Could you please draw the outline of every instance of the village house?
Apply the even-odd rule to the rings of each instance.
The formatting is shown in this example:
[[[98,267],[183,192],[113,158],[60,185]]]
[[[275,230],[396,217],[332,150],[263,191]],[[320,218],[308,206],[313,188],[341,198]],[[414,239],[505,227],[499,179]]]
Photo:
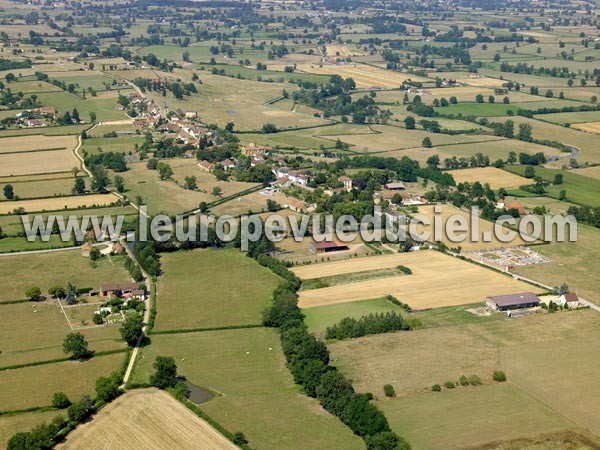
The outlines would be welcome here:
[[[205,160],[203,160],[198,163],[198,167],[203,170],[207,172],[211,173],[214,171],[215,167],[215,165]]]
[[[344,176],[342,176],[338,178],[338,182],[339,181],[343,183],[343,188],[348,192],[350,192],[352,189],[352,180],[350,177]]]
[[[580,306],[579,298],[578,297],[576,293],[565,293],[560,296],[558,300],[558,304],[564,307],[575,308],[579,306]]]
[[[93,245],[89,242],[87,242],[83,244],[81,248],[81,253],[82,257],[88,258],[90,257],[90,253],[93,247]]]
[[[235,168],[235,162],[228,158],[221,162],[221,164],[224,170],[230,170]]]
[[[291,199],[288,206],[291,210],[299,213],[303,212],[306,208],[306,203],[303,201],[295,199]]]

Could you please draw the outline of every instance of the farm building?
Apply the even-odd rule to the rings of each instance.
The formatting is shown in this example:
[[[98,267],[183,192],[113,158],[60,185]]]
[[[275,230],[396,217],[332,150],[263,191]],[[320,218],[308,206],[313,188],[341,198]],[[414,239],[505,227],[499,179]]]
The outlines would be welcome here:
[[[312,241],[309,247],[309,251],[313,254],[326,253],[349,250],[349,246],[346,244],[337,240],[331,241],[324,241],[320,242]]]
[[[486,301],[486,305],[494,310],[503,311],[525,308],[535,307],[540,305],[540,300],[536,294],[529,292],[520,293],[504,295],[487,297]]]
[[[214,171],[215,167],[214,164],[210,163],[209,161],[203,160],[198,163],[198,167],[203,170],[210,173]]]
[[[405,185],[401,182],[393,182],[385,184],[385,188],[388,190],[405,190]]]
[[[558,300],[558,303],[563,306],[570,307],[574,308],[579,306],[579,299],[576,293],[565,293],[560,296]]]
[[[142,292],[139,288],[138,284],[134,283],[111,283],[109,284],[105,284],[100,286],[100,292],[103,297],[113,297],[117,291],[120,291],[122,295],[125,294],[130,294]]]

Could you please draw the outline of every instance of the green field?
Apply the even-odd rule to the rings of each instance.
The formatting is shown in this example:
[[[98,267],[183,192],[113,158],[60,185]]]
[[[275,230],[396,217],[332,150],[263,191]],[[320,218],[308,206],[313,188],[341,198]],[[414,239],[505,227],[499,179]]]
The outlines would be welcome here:
[[[407,439],[414,449],[442,450],[457,449],[483,444],[492,441],[510,439],[539,433],[545,431],[555,431],[572,428],[574,424],[525,392],[510,384],[496,384],[487,386],[465,387],[439,392],[429,392],[408,397],[382,401],[378,402],[378,406],[384,411],[393,430]]]
[[[54,302],[27,302],[14,304],[0,304],[0,313],[5,317],[0,334],[0,367],[5,367],[66,357],[62,349],[62,343],[64,338],[71,330],[65,316],[58,305]],[[99,351],[113,350],[124,347],[117,327],[98,327],[79,331],[83,333],[88,341],[92,350]],[[70,316],[77,311],[86,310],[90,320],[93,310],[97,310],[97,306],[64,308],[74,326],[82,326]]]
[[[83,394],[94,395],[95,380],[100,376],[106,376],[120,368],[124,357],[124,352],[108,355],[95,357],[83,362],[75,361],[69,361],[10,370],[0,371],[0,411],[9,411],[41,406],[47,406],[51,404],[53,394],[58,391],[64,391],[71,399],[76,400]]]
[[[47,294],[48,288],[56,284],[65,286],[69,281],[79,288],[98,288],[100,284],[130,281],[129,275],[122,265],[123,256],[118,257],[104,258],[98,261],[95,268],[91,267],[88,258],[82,258],[79,249],[51,253],[31,255],[13,255],[0,257],[0,283],[2,287],[0,294],[0,300],[25,299],[25,290],[33,286],[39,287],[43,294]],[[48,270],[51,266],[52,270]]]
[[[461,114],[464,116],[475,116],[484,117],[506,115],[509,110],[512,110],[516,114],[519,108],[518,106],[509,104],[508,105],[501,103],[502,97],[497,96],[498,103],[463,103],[453,104],[446,107],[438,107],[434,109],[441,114],[446,115],[457,115]],[[484,97],[486,102],[488,97]]]
[[[261,324],[261,312],[271,301],[271,294],[277,283],[277,278],[267,269],[259,266],[254,260],[237,250],[215,250],[209,249],[165,254],[160,258],[164,274],[161,278],[158,290],[156,330],[190,329],[255,324]]]
[[[193,383],[216,392],[218,396],[199,406],[211,417],[229,430],[242,431],[249,440],[253,449],[264,450],[322,448],[343,450],[364,448],[363,442],[338,420],[323,410],[316,400],[306,397],[293,382],[280,349],[279,338],[275,329],[257,329],[217,331],[171,335],[152,335],[152,345],[144,349],[134,372],[134,382],[147,381],[156,355],[174,356],[180,373]]]
[[[308,327],[310,332],[324,332],[326,328],[337,323],[346,317],[358,318],[373,313],[384,313],[392,311],[400,312],[401,308],[384,298],[375,299],[351,302],[347,303],[316,307],[302,310],[305,316],[305,322]]]
[[[548,196],[555,198],[559,198],[560,191],[565,190],[567,195],[567,200],[578,204],[592,207],[596,207],[600,206],[600,198],[597,193],[600,192],[600,180],[588,177],[565,170],[550,169],[542,167],[534,167],[535,175],[552,184],[556,174],[563,174],[563,183],[559,185],[550,185],[545,188]],[[523,176],[527,166],[506,165],[504,170]]]
[[[68,196],[72,195],[72,189],[74,185],[74,177],[70,177],[61,179],[47,179],[38,181],[20,182],[12,184],[15,194],[21,199],[48,197]],[[90,183],[90,179],[84,176],[84,182],[89,189]]]

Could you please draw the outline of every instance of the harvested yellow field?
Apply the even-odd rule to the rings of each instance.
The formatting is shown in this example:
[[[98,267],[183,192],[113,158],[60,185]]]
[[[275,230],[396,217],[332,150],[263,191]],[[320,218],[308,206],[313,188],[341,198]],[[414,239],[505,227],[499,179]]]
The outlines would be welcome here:
[[[480,168],[471,168],[451,171],[451,173],[457,183],[472,183],[479,181],[482,185],[488,183],[492,189],[496,190],[502,187],[507,188],[516,188],[523,185],[531,184],[531,180],[494,167],[484,167]]]
[[[316,74],[333,75],[339,75],[345,78],[353,78],[358,88],[398,88],[405,80],[419,81],[426,82],[428,79],[398,72],[389,71],[381,68],[369,66],[358,63],[350,63],[345,65],[326,65],[320,66],[316,64],[302,64],[297,66],[297,71]]]
[[[30,152],[39,150],[50,149],[60,149],[65,148],[70,150],[76,147],[78,141],[76,136],[56,136],[34,135],[30,135],[25,138],[20,136],[0,138],[0,153]]]
[[[4,201],[0,202],[0,214],[7,214],[11,212],[15,209],[22,208],[27,212],[48,211],[55,211],[67,209],[73,209],[81,207],[101,206],[109,205],[119,200],[117,196],[113,194],[91,194],[93,195],[61,197],[18,201]]]
[[[600,134],[600,122],[590,122],[586,123],[583,123],[573,124],[569,127],[574,128],[583,131],[598,134]]]
[[[334,57],[338,56],[343,58],[355,56],[360,56],[365,54],[361,50],[355,47],[351,47],[347,45],[339,44],[328,44],[326,47],[327,56]]]
[[[49,151],[21,153],[0,154],[0,176],[6,176],[63,172],[67,172],[74,167],[80,167],[80,162],[71,149],[63,149]]]
[[[486,77],[475,77],[471,78],[461,79],[460,81],[465,83],[470,86],[481,87],[501,87],[506,82],[503,80]]]
[[[138,448],[159,450],[172,449],[236,450],[236,446],[208,424],[164,391],[152,389],[130,391],[104,408],[88,423],[79,426],[67,437],[66,442],[56,447],[67,449],[124,449]]]
[[[378,260],[385,257],[385,268],[403,264],[412,270],[412,275],[376,279],[299,292],[299,307],[306,308],[376,298],[392,295],[416,309],[424,309],[481,302],[488,296],[530,291],[541,292],[539,289],[501,274],[451,256],[435,251],[415,252],[355,259],[336,262],[316,264],[307,267],[291,269],[301,277],[316,278],[332,273],[348,273],[375,269],[383,265]]]

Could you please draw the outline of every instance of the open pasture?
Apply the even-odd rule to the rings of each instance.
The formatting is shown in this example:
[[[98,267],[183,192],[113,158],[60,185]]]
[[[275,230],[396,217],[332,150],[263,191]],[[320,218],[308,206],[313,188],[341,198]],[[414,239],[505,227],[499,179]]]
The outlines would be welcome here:
[[[72,209],[83,207],[90,207],[95,205],[102,206],[111,205],[120,199],[113,194],[92,194],[88,195],[63,197],[55,197],[40,199],[26,200],[4,201],[0,202],[0,214],[7,214],[11,212],[15,209],[22,208],[27,212],[48,211],[54,211]]]
[[[221,197],[212,194],[212,189],[218,186],[221,190],[221,196],[228,196],[255,186],[257,184],[222,181],[218,181],[213,175],[202,170],[197,166],[198,162],[196,159],[188,159],[181,158],[162,160],[170,165],[173,171],[173,180],[160,180],[158,171],[148,170],[146,161],[127,165],[129,170],[121,174],[125,181],[126,195],[132,199],[139,195],[152,213],[164,212],[168,214],[177,214],[196,209],[202,201],[212,203]],[[196,176],[198,189],[194,191],[184,189],[183,184],[186,176]]]
[[[332,271],[331,265],[337,273],[345,273],[374,268],[373,265],[381,265],[378,259],[387,257],[386,263],[396,265],[402,264],[412,269],[413,275],[365,281],[350,284],[299,292],[299,307],[307,308],[381,297],[392,295],[416,310],[444,306],[457,305],[482,301],[488,296],[539,290],[527,284],[450,256],[431,251],[420,251],[411,253],[369,257],[336,262],[316,264],[305,268],[313,268],[312,278],[320,276]],[[311,277],[305,273],[299,277]]]
[[[89,423],[80,426],[57,448],[70,449],[104,449],[109,445],[111,449],[127,449],[133,446],[140,446],[146,449],[162,450],[166,448],[220,450],[234,450],[238,448],[229,440],[166,392],[155,389],[130,391],[102,409]]]
[[[274,329],[258,328],[254,329],[212,331],[206,332],[152,336],[152,345],[144,348],[134,371],[134,382],[146,382],[153,371],[152,365],[157,355],[173,356],[178,366],[178,372],[196,385],[218,393],[213,399],[199,405],[208,415],[230,431],[242,431],[248,439],[251,447],[260,450],[323,448],[334,450],[347,450],[364,449],[364,443],[336,418],[325,412],[315,399],[309,398],[299,390],[287,368],[281,349],[278,333]]]
[[[268,270],[238,250],[220,250],[204,249],[162,255],[161,262],[163,271],[157,304],[156,330],[163,330],[202,328],[240,325],[257,324],[261,322],[261,311],[270,304],[272,291],[277,284],[277,278]]]
[[[65,287],[69,281],[79,288],[98,288],[100,283],[115,283],[132,281],[117,257],[103,258],[98,261],[95,268],[89,264],[89,259],[82,258],[80,250],[66,250],[52,253],[29,255],[9,255],[0,257],[0,301],[24,299],[26,289],[33,286],[37,286],[42,290],[42,294],[46,295],[48,288],[57,284]],[[52,271],[48,271],[48,267],[52,267]]]
[[[548,114],[538,115],[533,117],[549,122],[559,124],[585,123],[590,122],[596,122],[600,120],[600,111],[592,111],[588,112],[572,112]]]
[[[496,190],[502,187],[507,188],[516,188],[520,186],[530,184],[532,181],[520,176],[508,173],[500,169],[493,167],[484,167],[482,168],[473,168],[456,170],[449,172],[454,178],[457,183],[470,183],[479,182],[482,184],[488,183],[492,189]]]
[[[502,350],[503,367],[511,377],[511,381],[579,425],[597,434],[600,433],[600,413],[594,400],[599,389],[593,381],[600,373],[600,335],[597,329],[591,329],[584,339],[568,339],[558,342],[542,342],[526,346],[511,346]]]
[[[94,357],[86,361],[68,361],[3,371],[0,372],[0,411],[7,411],[23,409],[39,406],[47,406],[51,404],[53,394],[58,391],[64,391],[71,399],[76,400],[84,394],[93,395],[96,378],[100,376],[107,376],[112,372],[119,369],[124,357],[124,353],[118,353]]]
[[[71,330],[65,316],[55,300],[45,302],[32,302],[0,305],[0,313],[5,317],[0,334],[0,367],[4,367],[65,357],[62,347],[62,342],[64,338]],[[88,341],[90,349],[97,351],[111,350],[124,347],[124,342],[117,342],[120,338],[118,327],[98,327],[79,331],[83,333]],[[71,317],[73,312],[87,312],[87,318],[90,323],[92,315],[97,306],[90,305],[64,308],[74,327],[82,325]]]
[[[28,432],[34,427],[43,423],[50,423],[54,417],[61,415],[66,418],[66,414],[58,411],[46,411],[44,412],[32,412],[14,415],[4,416],[0,416],[0,448],[6,448],[9,440],[13,435],[19,432]]]
[[[317,64],[301,64],[297,66],[297,70],[301,72],[330,75],[339,75],[345,78],[353,78],[358,88],[399,88],[402,83],[407,80],[422,82],[430,81],[426,78],[397,72],[388,71],[380,68],[357,63],[349,63],[344,65],[324,65],[320,66]]]
[[[538,400],[510,384],[496,384],[497,385],[461,388],[440,392],[431,392],[400,399],[394,399],[378,402],[378,406],[382,409],[389,421],[392,429],[405,438],[416,449],[444,450],[469,448],[495,441],[529,436],[543,432],[557,431],[575,428],[574,424]]]

